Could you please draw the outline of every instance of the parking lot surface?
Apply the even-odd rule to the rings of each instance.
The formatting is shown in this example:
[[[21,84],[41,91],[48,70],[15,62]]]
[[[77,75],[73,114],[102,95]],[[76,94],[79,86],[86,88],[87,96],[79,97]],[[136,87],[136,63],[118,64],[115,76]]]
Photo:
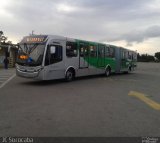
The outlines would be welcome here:
[[[137,70],[129,74],[114,74],[107,78],[101,75],[97,76],[79,78],[72,82],[67,83],[62,80],[50,81],[35,81],[18,77],[15,77],[0,90],[0,136],[13,136],[46,137],[131,137],[154,136],[160,136],[160,109],[158,108],[160,105],[160,63],[138,63],[138,67]],[[153,102],[153,106],[149,105]]]

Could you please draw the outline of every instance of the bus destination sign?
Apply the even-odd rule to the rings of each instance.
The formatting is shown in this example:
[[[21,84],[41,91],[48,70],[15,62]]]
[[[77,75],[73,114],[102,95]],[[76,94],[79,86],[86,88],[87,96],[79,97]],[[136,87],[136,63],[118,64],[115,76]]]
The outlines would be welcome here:
[[[47,37],[48,36],[28,36],[24,37],[24,39],[20,42],[25,43],[40,43],[45,42],[45,41]]]
[[[37,38],[29,37],[28,39],[27,37],[27,42],[43,42],[44,40],[44,38]]]

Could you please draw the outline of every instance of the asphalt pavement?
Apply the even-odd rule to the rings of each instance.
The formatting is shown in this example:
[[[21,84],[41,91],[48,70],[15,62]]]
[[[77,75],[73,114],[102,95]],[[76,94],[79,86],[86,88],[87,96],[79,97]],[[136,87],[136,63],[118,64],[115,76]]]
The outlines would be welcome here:
[[[6,84],[0,90],[0,136],[18,136],[41,137],[133,137],[156,136],[160,136],[160,112],[159,108],[160,98],[160,63],[138,63],[138,68],[135,72],[128,74],[114,74],[107,78],[102,75],[98,76],[79,78],[72,82],[67,83],[62,80],[50,81],[35,81],[18,77],[15,77]],[[149,103],[153,102],[153,106]]]
[[[11,68],[5,69],[0,68],[0,88],[1,88],[11,80],[12,80],[12,77],[13,79],[16,75],[15,72],[15,68]]]

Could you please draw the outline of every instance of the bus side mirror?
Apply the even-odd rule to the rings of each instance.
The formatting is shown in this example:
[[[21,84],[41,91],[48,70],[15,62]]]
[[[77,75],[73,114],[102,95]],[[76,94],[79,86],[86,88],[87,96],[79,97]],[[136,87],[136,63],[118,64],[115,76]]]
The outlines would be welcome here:
[[[51,46],[50,48],[50,52],[51,54],[55,54],[55,46]]]

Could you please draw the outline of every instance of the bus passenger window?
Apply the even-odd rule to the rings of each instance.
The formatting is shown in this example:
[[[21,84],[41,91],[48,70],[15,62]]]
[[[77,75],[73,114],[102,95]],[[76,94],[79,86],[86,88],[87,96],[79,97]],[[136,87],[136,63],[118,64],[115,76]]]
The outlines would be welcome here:
[[[127,59],[127,53],[128,52],[124,51],[122,53],[122,59]]]
[[[80,57],[84,57],[84,48],[82,46],[80,49]]]
[[[90,46],[90,57],[97,57],[97,47],[95,46]]]
[[[88,56],[88,45],[80,44],[80,52],[79,50],[80,54],[80,57],[84,57]]]
[[[109,57],[110,53],[109,55],[109,47],[107,47],[109,46],[105,47],[105,57]]]
[[[109,57],[114,58],[115,57],[115,53],[114,48],[111,48],[110,46],[109,51]]]
[[[77,44],[74,42],[67,42],[66,47],[66,56],[69,57],[77,57]]]
[[[132,57],[132,53],[130,52],[128,52],[128,59],[132,59],[130,60],[134,59]]]
[[[100,45],[98,49],[98,57],[103,58],[105,57],[105,46],[101,45]]]

